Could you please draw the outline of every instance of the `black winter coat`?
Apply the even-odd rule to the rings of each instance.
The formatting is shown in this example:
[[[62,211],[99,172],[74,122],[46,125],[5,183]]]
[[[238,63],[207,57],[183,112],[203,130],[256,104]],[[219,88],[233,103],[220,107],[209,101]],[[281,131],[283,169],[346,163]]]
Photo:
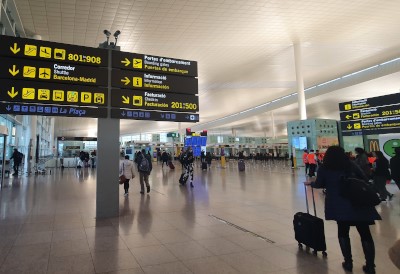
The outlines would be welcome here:
[[[375,220],[381,220],[380,216],[374,207],[359,208],[353,207],[349,200],[340,196],[340,180],[345,174],[345,170],[329,170],[323,166],[319,169],[316,181],[310,185],[315,188],[326,188],[325,209],[325,220],[348,221],[357,221],[372,222]],[[360,168],[354,163],[350,162],[353,173],[359,178],[364,178],[365,176]]]

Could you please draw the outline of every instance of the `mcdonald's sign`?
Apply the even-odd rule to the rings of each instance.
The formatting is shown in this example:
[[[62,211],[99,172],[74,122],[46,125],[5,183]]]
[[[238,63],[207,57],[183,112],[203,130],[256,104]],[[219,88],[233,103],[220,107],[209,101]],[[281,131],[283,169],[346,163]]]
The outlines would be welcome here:
[[[379,142],[379,140],[377,139],[372,139],[368,140],[368,142],[369,152],[376,151],[380,151]]]

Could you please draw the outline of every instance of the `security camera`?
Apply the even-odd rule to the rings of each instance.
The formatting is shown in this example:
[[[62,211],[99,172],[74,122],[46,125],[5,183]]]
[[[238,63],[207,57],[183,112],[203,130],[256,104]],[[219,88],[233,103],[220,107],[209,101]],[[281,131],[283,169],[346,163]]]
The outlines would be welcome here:
[[[103,32],[108,38],[111,34],[111,32],[107,30],[104,30]]]
[[[112,35],[116,38],[118,38],[118,36],[122,33],[120,32],[122,31],[119,30],[115,31],[116,32]]]

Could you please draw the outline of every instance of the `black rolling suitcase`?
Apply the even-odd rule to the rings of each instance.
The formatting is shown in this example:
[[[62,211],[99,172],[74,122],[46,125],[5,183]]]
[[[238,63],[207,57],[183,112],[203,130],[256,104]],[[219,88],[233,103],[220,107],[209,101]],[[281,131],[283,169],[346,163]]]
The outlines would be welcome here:
[[[326,249],[326,244],[324,230],[324,221],[316,216],[316,211],[314,195],[313,188],[312,188],[312,193],[314,212],[314,216],[309,214],[309,210],[307,194],[307,188],[305,184],[305,189],[307,209],[307,213],[297,212],[294,216],[293,223],[295,235],[295,238],[298,242],[299,248],[302,248],[303,244],[308,248],[312,248],[315,256],[318,251],[322,251],[323,256],[326,257],[327,256]]]
[[[202,169],[203,170],[207,170],[208,166],[207,167],[207,162],[202,162],[202,167],[201,165]]]

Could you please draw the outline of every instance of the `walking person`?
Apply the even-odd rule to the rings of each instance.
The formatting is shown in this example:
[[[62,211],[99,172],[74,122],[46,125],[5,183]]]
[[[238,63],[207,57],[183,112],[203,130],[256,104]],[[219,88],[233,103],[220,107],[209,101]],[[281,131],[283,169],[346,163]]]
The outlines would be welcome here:
[[[22,163],[23,155],[21,152],[19,152],[17,148],[14,148],[14,151],[11,157],[10,156],[10,160],[13,159],[14,166],[13,164],[14,173],[11,175],[15,176],[18,176],[19,168],[20,164]]]
[[[392,178],[395,182],[399,189],[400,189],[400,147],[396,147],[395,150],[395,156],[393,156],[390,160],[390,164],[391,176]]]
[[[374,183],[379,193],[380,197],[382,201],[386,201],[386,200],[388,196],[390,201],[392,199],[394,195],[388,192],[386,188],[386,181],[391,178],[390,172],[389,169],[389,161],[386,159],[381,151],[374,151],[373,153],[376,158],[375,162],[373,164],[373,177]]]
[[[302,157],[303,163],[305,166],[305,174],[307,175],[309,170],[308,155],[308,150],[304,150]]]
[[[190,185],[192,188],[194,187],[193,182],[194,173],[193,175],[194,170],[193,166],[194,158],[193,151],[191,147],[189,147],[186,152],[182,155],[182,163],[184,168],[184,172],[182,173],[181,178],[188,178],[179,183],[182,185],[186,184],[186,180],[188,180],[190,181]]]
[[[210,152],[207,152],[205,157],[208,167],[208,169],[211,169],[212,157]]]
[[[316,156],[314,152],[314,150],[310,150],[310,152],[307,156],[307,160],[309,167],[309,177],[315,177],[315,173],[317,166],[317,160]]]
[[[141,153],[139,150],[137,157],[137,161],[139,174],[139,178],[141,187],[141,189],[140,193],[142,194],[146,193],[144,191],[144,183],[146,186],[147,193],[151,192],[150,191],[149,176],[152,170],[152,166],[151,159],[150,155],[146,154],[145,149],[142,149]]]
[[[168,166],[168,159],[169,157],[166,151],[164,150],[161,156],[162,164],[162,169],[164,165],[165,162],[166,166]]]
[[[338,229],[338,238],[340,246],[344,259],[342,266],[346,271],[352,271],[353,265],[350,239],[349,232],[351,226],[355,226],[361,238],[362,247],[365,257],[366,263],[363,267],[364,272],[370,274],[375,274],[375,248],[374,243],[369,226],[375,224],[375,220],[382,220],[374,206],[364,207],[354,207],[349,200],[341,196],[341,190],[343,177],[349,174],[360,179],[369,180],[358,166],[346,156],[344,149],[338,146],[332,146],[327,149],[324,159],[324,162],[320,169],[315,182],[310,183],[313,188],[326,188],[325,211],[325,220],[336,220]]]
[[[119,168],[119,176],[125,175],[124,188],[124,195],[127,196],[128,196],[129,189],[129,185],[130,179],[131,179],[135,178],[134,169],[134,164],[133,162],[129,160],[129,155],[125,155],[125,159],[122,161],[121,162]]]
[[[364,149],[359,147],[354,148],[356,156],[355,158],[355,162],[366,175],[368,177],[372,176],[371,175],[371,168],[370,164],[368,160],[368,157]]]

